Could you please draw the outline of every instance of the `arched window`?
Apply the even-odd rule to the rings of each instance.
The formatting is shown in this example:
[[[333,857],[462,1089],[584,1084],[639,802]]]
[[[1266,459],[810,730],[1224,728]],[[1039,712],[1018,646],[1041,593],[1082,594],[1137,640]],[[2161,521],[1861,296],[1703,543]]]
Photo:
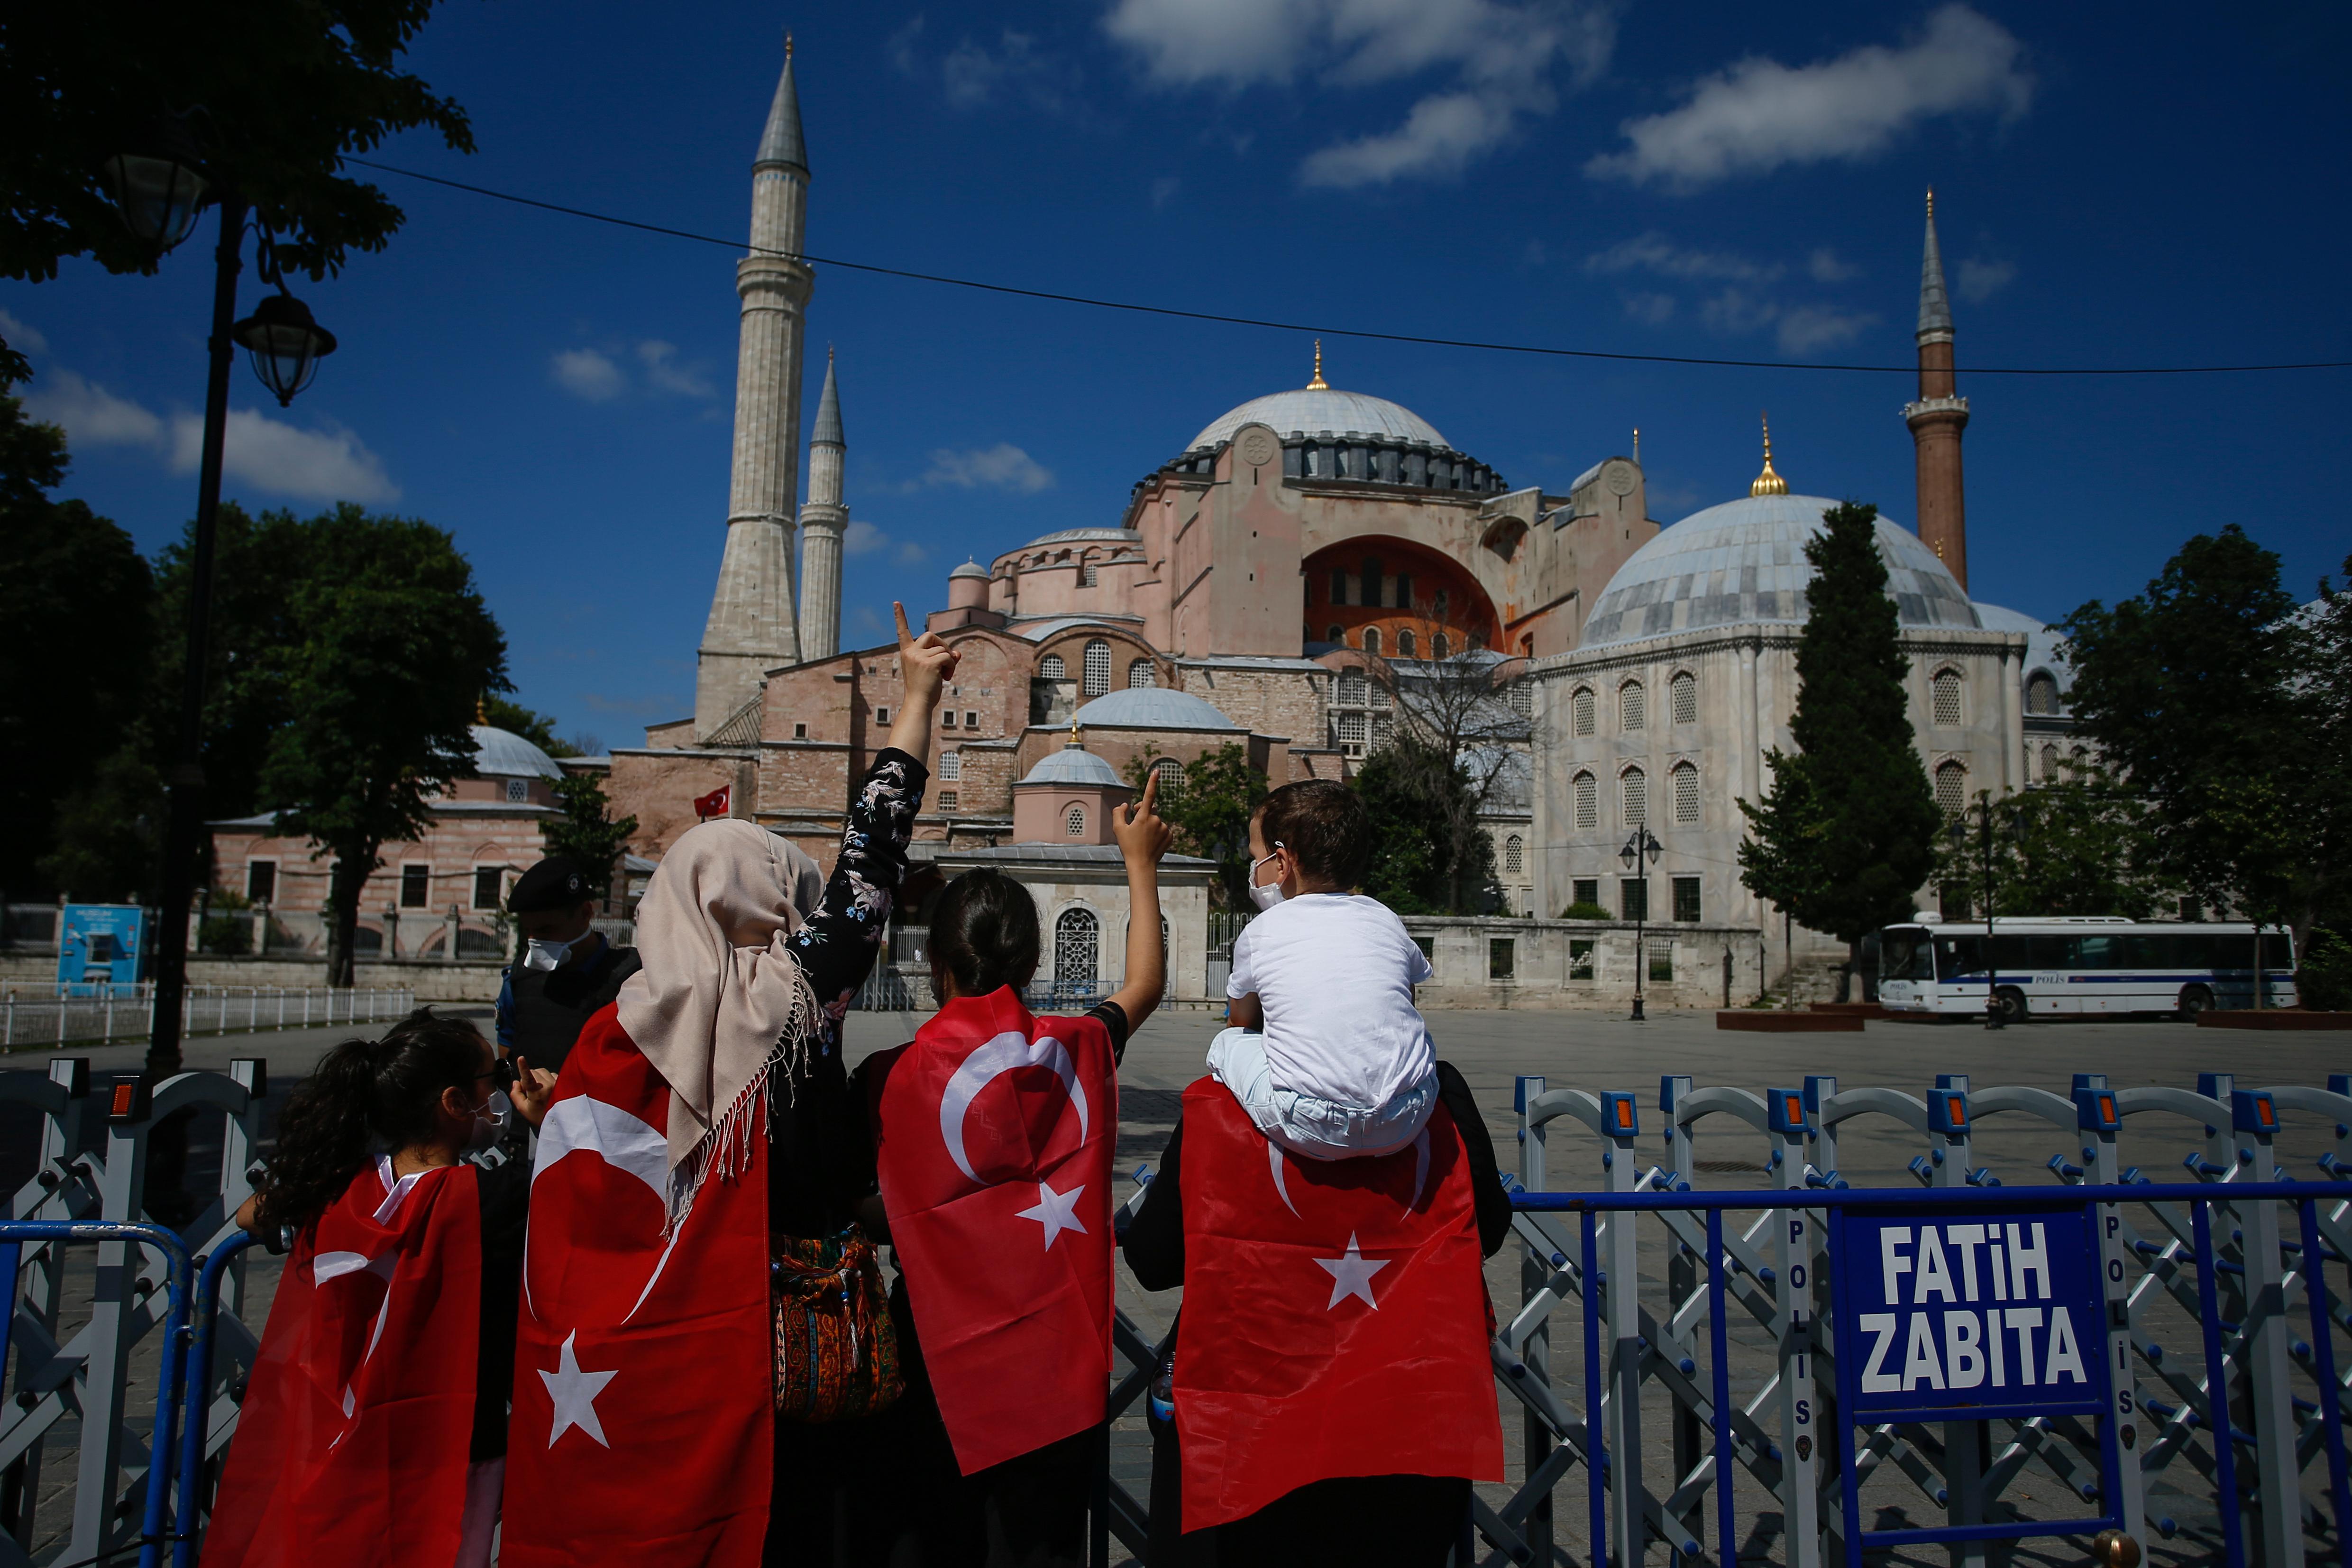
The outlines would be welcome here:
[[[1965,765],[1956,760],[1938,765],[1934,777],[1934,795],[1937,807],[1948,817],[1959,816],[1967,805],[1967,771]]]
[[[1156,686],[1156,676],[1153,663],[1149,658],[1139,658],[1131,661],[1129,670],[1128,685],[1131,689],[1145,689]]]
[[[1336,623],[1326,627],[1326,641],[1335,645],[1344,644],[1345,638],[1344,628]]]
[[[1450,643],[1447,635],[1441,631],[1432,635],[1432,658],[1437,660],[1444,660],[1450,657]],[[1439,596],[1442,603],[1444,596],[1441,593]]]
[[[1627,680],[1620,687],[1621,729],[1626,732],[1643,731],[1645,723],[1645,690],[1640,680]]]
[[[2055,715],[2060,711],[2057,682],[2047,671],[2036,671],[2028,679],[2026,689],[2026,712],[2034,715]]]
[[[1513,711],[1523,718],[1531,718],[1533,706],[1532,685],[1528,680],[1522,679],[1511,683],[1507,694],[1507,700]]]
[[[1066,835],[1072,838],[1085,837],[1087,823],[1087,813],[1082,805],[1073,805],[1068,809],[1066,818]]]
[[[1079,570],[1079,585],[1086,587],[1098,586],[1098,571],[1097,563],[1089,560],[1082,563]]]
[[[1089,698],[1104,695],[1109,689],[1111,653],[1109,643],[1101,639],[1093,639],[1085,644],[1083,658],[1083,694]]]
[[[1695,723],[1698,720],[1696,678],[1690,671],[1681,671],[1675,674],[1670,682],[1672,721],[1677,725]]]
[[[1067,679],[1066,664],[1059,654],[1047,654],[1041,659],[1039,667],[1040,679],[1059,681]]]
[[[1507,874],[1517,875],[1522,873],[1524,863],[1524,841],[1521,836],[1513,833],[1506,837],[1504,848],[1504,868]]]
[[[1397,640],[1398,658],[1407,659],[1414,658],[1417,654],[1417,639],[1414,632],[1409,629],[1399,630]]]
[[[1184,780],[1183,764],[1172,757],[1161,757],[1153,763],[1153,772],[1157,778],[1163,801],[1169,791],[1181,786]]]
[[[1589,687],[1579,687],[1573,692],[1570,704],[1573,733],[1580,737],[1589,737],[1596,732],[1596,702],[1594,691]]]
[[[1695,825],[1700,821],[1701,810],[1698,770],[1694,764],[1685,762],[1676,764],[1671,771],[1674,818],[1679,825]]]
[[[1449,606],[1449,595],[1447,591],[1441,588],[1433,594],[1433,618],[1443,621],[1447,617]]]
[[[1621,776],[1622,810],[1622,825],[1629,827],[1643,826],[1646,820],[1646,776],[1640,767],[1630,767]]]
[[[1367,626],[1364,631],[1362,639],[1364,651],[1377,657],[1381,652],[1381,638],[1380,629],[1376,626]]]
[[[1597,780],[1591,772],[1580,772],[1573,780],[1575,820],[1577,827],[1581,830],[1591,830],[1597,828]]]
[[[1936,672],[1931,680],[1932,721],[1937,726],[1956,726],[1962,722],[1961,696],[1962,692],[1961,677],[1956,670],[1947,668]]]
[[[2041,753],[2042,779],[2045,782],[2057,782],[2061,775],[2061,755],[2059,747],[2053,743],[2043,745]]]
[[[1347,668],[1340,671],[1337,683],[1337,701],[1345,706],[1361,706],[1366,702],[1367,682],[1362,670],[1355,668]]]
[[[1056,987],[1067,990],[1091,989],[1097,983],[1100,922],[1090,910],[1074,906],[1057,917],[1055,927],[1054,979]]]
[[[961,752],[955,750],[945,750],[940,754],[939,761],[938,777],[943,782],[959,780],[961,775]]]
[[[2086,748],[2081,745],[2077,745],[2072,748],[2070,758],[2070,770],[2079,776],[2088,766],[2089,755]]]

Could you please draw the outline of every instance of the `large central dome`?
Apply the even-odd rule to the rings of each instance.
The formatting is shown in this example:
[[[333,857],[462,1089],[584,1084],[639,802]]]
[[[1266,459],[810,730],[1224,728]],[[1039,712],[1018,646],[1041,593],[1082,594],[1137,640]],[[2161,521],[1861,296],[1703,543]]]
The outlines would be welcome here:
[[[1223,444],[1244,424],[1263,423],[1281,437],[1357,434],[1448,449],[1449,444],[1435,428],[1414,413],[1391,401],[1364,394],[1319,387],[1279,392],[1255,398],[1226,412],[1202,430],[1185,450],[1197,451]]]

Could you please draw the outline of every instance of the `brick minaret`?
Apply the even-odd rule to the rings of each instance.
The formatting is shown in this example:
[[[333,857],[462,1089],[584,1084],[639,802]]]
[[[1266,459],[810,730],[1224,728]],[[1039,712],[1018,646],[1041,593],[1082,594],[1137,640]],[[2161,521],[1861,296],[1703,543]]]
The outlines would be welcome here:
[[[802,547],[799,616],[801,655],[804,662],[828,658],[837,652],[841,599],[841,563],[848,509],[843,500],[843,468],[845,457],[845,440],[831,350],[809,450],[808,498],[801,509]]]
[[[696,736],[706,739],[761,691],[765,669],[799,660],[793,584],[792,537],[797,492],[801,374],[806,308],[813,288],[814,271],[802,260],[808,174],[788,36],[785,62],[753,164],[751,254],[738,263],[739,373],[729,514],[721,566],[698,658],[696,705]]]
[[[1935,225],[1933,189],[1927,195],[1925,247],[1917,329],[1918,398],[1904,407],[1905,418],[1916,439],[1916,520],[1919,536],[1937,553],[1964,590],[1968,584],[1962,468],[1962,435],[1969,417],[1967,399],[1956,394],[1954,331]]]

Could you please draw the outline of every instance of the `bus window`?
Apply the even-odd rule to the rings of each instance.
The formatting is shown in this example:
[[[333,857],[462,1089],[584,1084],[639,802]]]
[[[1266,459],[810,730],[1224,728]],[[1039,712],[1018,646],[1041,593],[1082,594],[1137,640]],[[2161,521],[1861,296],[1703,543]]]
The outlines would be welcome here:
[[[1930,940],[1926,932],[1916,928],[1893,928],[1885,931],[1881,939],[1881,979],[1886,981],[1931,981],[1935,978]]]
[[[2290,936],[2283,932],[2263,932],[2261,937],[2262,965],[2265,970],[2290,971],[2294,967]]]
[[[2162,970],[2173,967],[2172,950],[2178,939],[2169,935],[2152,933],[2132,933],[2116,940],[2122,943],[2125,955],[2125,967],[2141,971]]]
[[[2121,934],[2084,934],[2073,939],[2077,948],[2074,967],[2085,970],[2104,971],[2119,970],[2126,967],[2126,940]]]
[[[2168,939],[2172,946],[2172,963],[2178,968],[2195,971],[2209,971],[2222,965],[2221,940],[2208,933],[2184,933]]]
[[[1936,939],[1934,942],[1937,980],[1944,981],[1981,976],[1984,973],[1982,939],[1975,936],[1943,936]]]

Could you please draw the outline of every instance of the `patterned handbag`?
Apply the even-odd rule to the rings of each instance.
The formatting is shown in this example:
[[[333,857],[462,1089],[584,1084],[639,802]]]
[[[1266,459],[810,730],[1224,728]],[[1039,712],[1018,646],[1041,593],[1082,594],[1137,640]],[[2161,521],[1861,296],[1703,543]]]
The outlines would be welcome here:
[[[885,1410],[903,1392],[904,1381],[894,1328],[874,1246],[862,1228],[854,1223],[834,1237],[811,1239],[771,1235],[771,1289],[774,1339],[774,1407],[780,1419],[812,1424],[857,1418]]]

